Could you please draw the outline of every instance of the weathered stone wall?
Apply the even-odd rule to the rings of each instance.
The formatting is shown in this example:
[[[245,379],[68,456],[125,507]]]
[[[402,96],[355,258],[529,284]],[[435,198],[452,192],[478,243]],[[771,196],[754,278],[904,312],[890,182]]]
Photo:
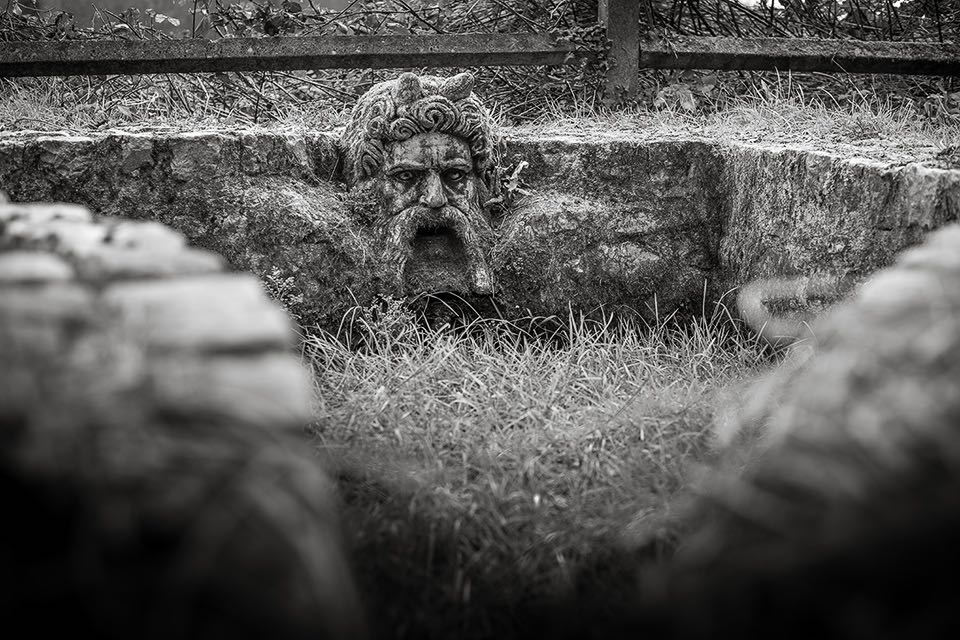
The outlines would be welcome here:
[[[588,311],[601,304],[648,310],[700,309],[705,282],[712,300],[729,288],[759,277],[827,272],[856,280],[891,262],[896,252],[921,240],[926,232],[960,216],[960,171],[919,164],[897,165],[800,149],[686,138],[668,140],[644,139],[614,132],[602,136],[549,133],[508,135],[506,164],[529,163],[520,174],[525,192],[499,220],[491,265],[501,288],[494,300],[504,313],[565,314],[569,305]],[[370,216],[363,203],[351,201],[339,180],[337,153],[333,135],[253,132],[137,133],[114,132],[87,136],[12,134],[0,137],[0,186],[15,200],[74,200],[104,214],[164,222],[181,231],[194,243],[222,254],[231,267],[290,280],[302,300],[292,309],[305,321],[336,322],[347,307],[390,290],[376,255],[371,255]]]
[[[531,195],[519,201],[515,211],[507,215],[495,251],[495,271],[507,291],[522,305],[539,314],[563,313],[568,300],[581,309],[589,310],[600,305],[627,305],[641,310],[657,308],[665,313],[685,304],[699,304],[705,279],[712,279],[718,268],[717,258],[724,217],[718,158],[713,146],[695,141],[640,144],[629,141],[592,142],[553,135],[534,139],[517,139],[509,144],[508,162],[515,165],[522,161],[529,163],[522,173]]]
[[[158,223],[105,218],[96,220],[80,205],[0,203],[0,491],[8,515],[0,532],[0,593],[9,625],[13,615],[40,636],[123,637],[355,638],[360,631],[358,606],[341,548],[333,487],[317,464],[303,430],[312,410],[312,381],[290,350],[294,338],[289,320],[252,275],[222,272],[223,261],[215,254],[185,246],[185,236]],[[75,170],[95,173],[105,169],[87,158]],[[104,181],[90,191],[103,194]]]
[[[158,221],[181,231],[192,243],[221,254],[233,269],[248,270],[262,277],[275,271],[283,278],[293,276],[305,302],[297,311],[304,316],[322,318],[353,303],[353,296],[364,300],[378,287],[366,248],[369,243],[364,227],[349,214],[342,201],[343,194],[332,179],[338,162],[331,136],[299,136],[210,133],[153,135],[121,133],[89,137],[49,136],[9,138],[0,144],[0,187],[15,201],[58,201],[79,203],[102,215]]]
[[[740,145],[726,147],[723,183],[726,196],[726,229],[719,253],[726,280],[738,285],[758,277],[824,272],[861,279],[880,267],[890,265],[898,251],[921,242],[928,232],[960,218],[960,171],[943,169],[918,163],[895,165],[859,158],[846,158],[826,153],[765,146]]]

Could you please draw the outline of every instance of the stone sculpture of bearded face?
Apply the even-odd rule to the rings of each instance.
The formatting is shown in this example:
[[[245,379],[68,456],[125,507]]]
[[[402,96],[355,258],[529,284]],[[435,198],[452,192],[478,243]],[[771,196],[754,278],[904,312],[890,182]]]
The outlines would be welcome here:
[[[347,179],[352,189],[362,193],[372,207],[371,216],[382,240],[385,265],[398,288],[405,293],[450,291],[463,294],[491,295],[494,285],[488,262],[493,233],[483,205],[490,197],[496,143],[489,115],[472,93],[473,77],[465,73],[445,80],[405,73],[399,79],[377,84],[361,98],[341,139]]]

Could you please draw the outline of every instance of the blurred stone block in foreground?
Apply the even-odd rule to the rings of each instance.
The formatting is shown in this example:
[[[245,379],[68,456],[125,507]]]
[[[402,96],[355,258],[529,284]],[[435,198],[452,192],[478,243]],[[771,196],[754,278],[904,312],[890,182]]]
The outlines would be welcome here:
[[[182,236],[156,223],[98,219],[76,205],[14,204],[0,200],[0,496],[8,510],[0,538],[0,597],[9,623],[28,623],[34,635],[112,638],[362,638],[359,606],[342,551],[333,489],[302,433],[312,407],[312,380],[289,349],[294,339],[289,319],[250,276],[223,273],[219,256],[186,247]]]

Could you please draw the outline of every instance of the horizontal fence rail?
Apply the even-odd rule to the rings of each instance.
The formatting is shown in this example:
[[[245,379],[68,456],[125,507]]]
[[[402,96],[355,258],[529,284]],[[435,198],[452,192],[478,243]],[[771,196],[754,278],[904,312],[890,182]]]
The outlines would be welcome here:
[[[0,42],[0,77],[297,70],[319,69],[555,65],[569,63],[590,52],[579,51],[547,34],[447,34],[433,35],[344,36],[202,39],[136,41],[104,41],[82,40],[29,42]],[[613,56],[620,85],[628,83],[636,67],[668,69],[768,70],[935,75],[960,75],[960,46],[949,44],[777,38],[744,38],[671,36],[669,41],[639,40],[639,59]]]
[[[341,36],[159,40],[143,41],[99,41],[85,40],[33,42],[0,42],[0,77],[68,75],[92,75],[245,71],[280,71],[341,68],[465,67],[474,66],[555,65],[564,63],[572,48],[559,44],[549,34],[444,34],[437,35]]]
[[[770,70],[808,72],[836,72],[911,75],[960,75],[960,46],[950,44],[780,38],[742,38],[671,36],[669,42],[641,42],[639,67],[680,69],[693,68],[723,70]]]

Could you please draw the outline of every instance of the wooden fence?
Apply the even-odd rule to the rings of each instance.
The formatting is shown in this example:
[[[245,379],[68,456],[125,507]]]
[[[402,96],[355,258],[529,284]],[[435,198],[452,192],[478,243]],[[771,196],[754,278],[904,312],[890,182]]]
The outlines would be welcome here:
[[[126,41],[80,40],[29,42],[0,42],[0,77],[66,75],[87,75],[355,68],[445,67],[567,64],[591,52],[580,51],[548,34],[447,34],[435,35],[337,36]],[[768,70],[942,75],[960,75],[960,46],[953,44],[776,38],[740,38],[673,36],[664,41],[640,39],[638,0],[600,0],[598,18],[605,27],[610,45],[606,87],[608,100],[613,101],[636,94],[639,68],[696,68],[726,70]]]

